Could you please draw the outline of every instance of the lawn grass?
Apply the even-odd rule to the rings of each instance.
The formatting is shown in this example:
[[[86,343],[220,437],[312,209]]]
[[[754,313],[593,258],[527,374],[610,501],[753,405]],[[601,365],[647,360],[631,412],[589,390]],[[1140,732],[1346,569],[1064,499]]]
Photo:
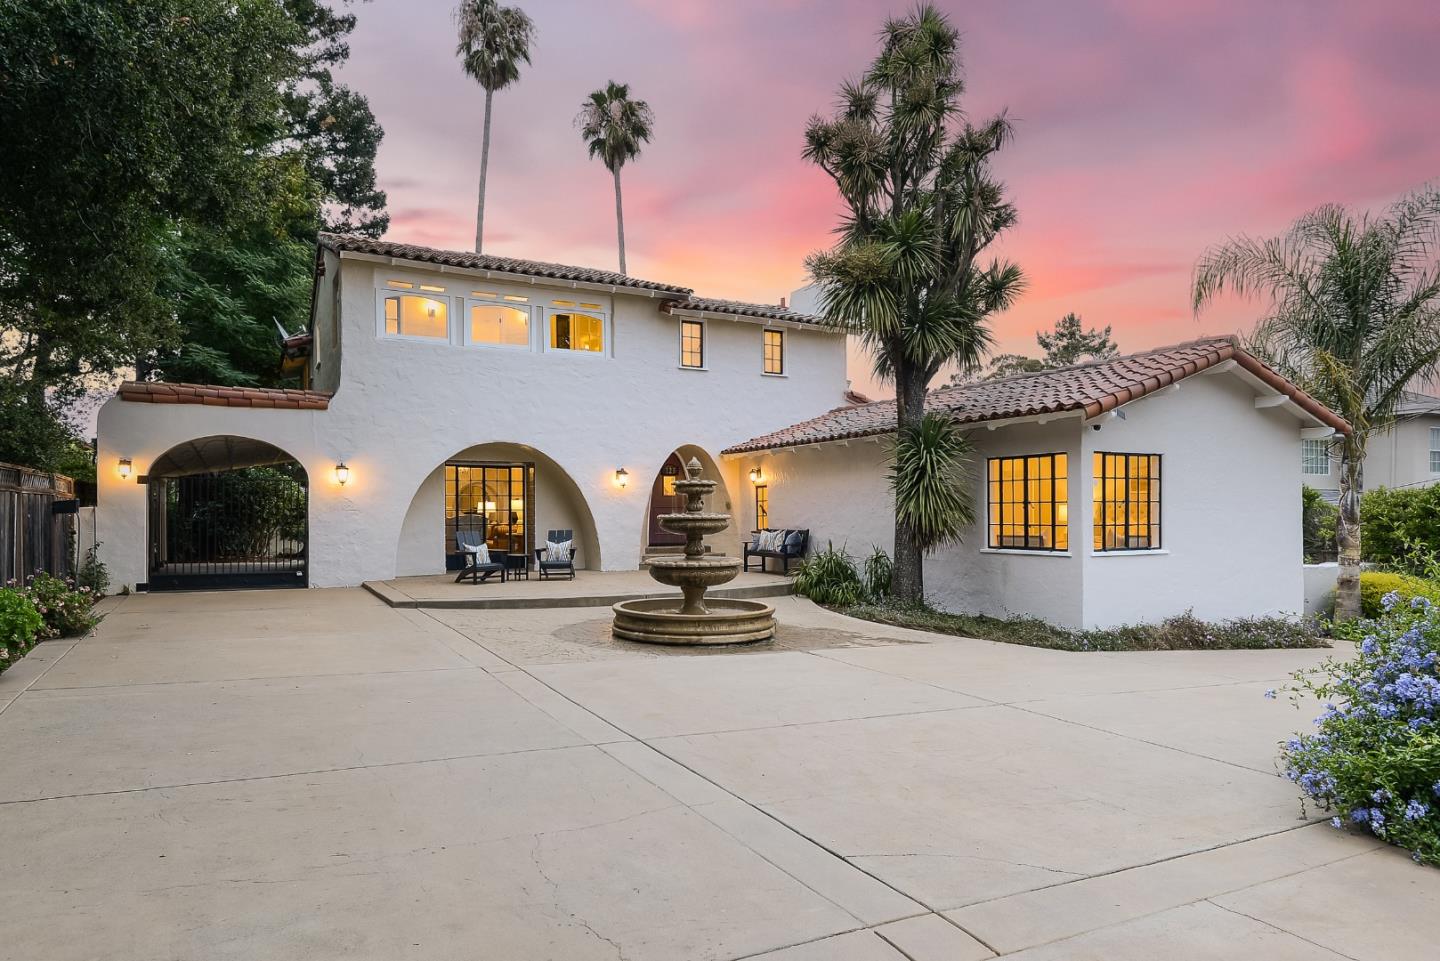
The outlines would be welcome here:
[[[1205,622],[1187,613],[1157,623],[1128,625],[1108,629],[1079,631],[1059,627],[1037,618],[1021,616],[1003,618],[940,611],[928,606],[867,603],[831,608],[846,615],[898,627],[1051,649],[1082,652],[1105,651],[1217,650],[1323,648],[1332,646],[1316,622],[1271,617],[1245,618],[1216,622]]]

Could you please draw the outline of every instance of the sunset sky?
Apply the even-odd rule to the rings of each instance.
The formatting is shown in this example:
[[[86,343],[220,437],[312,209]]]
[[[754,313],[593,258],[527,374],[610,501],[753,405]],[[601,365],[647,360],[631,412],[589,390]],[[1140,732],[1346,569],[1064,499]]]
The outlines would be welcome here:
[[[1121,348],[1132,350],[1248,327],[1260,305],[1227,302],[1196,320],[1187,306],[1190,268],[1203,248],[1236,233],[1276,234],[1304,210],[1327,201],[1374,208],[1440,174],[1440,13],[1431,0],[1183,0],[972,0],[939,2],[963,34],[967,114],[980,120],[1005,107],[1017,123],[1018,139],[996,163],[1021,216],[1002,252],[1022,264],[1031,285],[1018,306],[994,322],[999,349],[1035,352],[1033,333],[1072,309],[1093,326],[1112,325]],[[616,263],[612,190],[604,167],[589,160],[572,120],[584,96],[610,78],[627,83],[657,114],[656,137],[623,176],[630,274],[694,287],[700,294],[772,303],[806,282],[802,258],[829,243],[840,208],[830,180],[799,157],[806,119],[830,108],[838,82],[861,71],[874,53],[880,22],[907,5],[841,0],[518,0],[539,27],[532,62],[516,85],[496,95],[487,201],[487,252],[610,268]],[[392,216],[389,238],[463,250],[471,247],[484,92],[458,66],[449,0],[375,0],[354,7],[360,18],[343,80],[367,96],[386,133],[377,164]],[[856,386],[879,393],[862,358],[851,358]]]

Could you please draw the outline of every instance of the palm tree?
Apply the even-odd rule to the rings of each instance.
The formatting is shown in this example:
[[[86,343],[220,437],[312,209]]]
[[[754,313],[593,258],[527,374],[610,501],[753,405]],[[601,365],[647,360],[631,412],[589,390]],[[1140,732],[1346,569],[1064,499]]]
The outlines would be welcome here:
[[[1319,207],[1298,219],[1284,236],[1261,241],[1243,236],[1208,251],[1195,267],[1192,302],[1197,313],[1227,289],[1241,295],[1268,294],[1269,310],[1248,339],[1254,351],[1349,421],[1353,431],[1340,437],[1340,497],[1336,539],[1339,555],[1336,618],[1349,619],[1359,616],[1360,498],[1363,491],[1363,464],[1369,435],[1393,426],[1397,402],[1410,384],[1434,377],[1440,357],[1440,265],[1435,256],[1440,239],[1440,188],[1425,187],[1400,199],[1381,217],[1355,216],[1337,204]]]
[[[976,371],[991,341],[986,318],[1010,305],[1024,285],[1018,266],[980,258],[986,247],[1015,221],[1015,211],[989,170],[989,158],[1010,140],[1012,129],[1004,114],[977,126],[960,120],[959,99],[963,91],[958,55],[959,34],[944,16],[928,5],[884,25],[881,52],[861,80],[843,84],[835,117],[810,119],[804,155],[833,178],[848,209],[836,248],[812,255],[806,263],[820,288],[822,315],[831,326],[856,334],[872,354],[877,375],[894,383],[897,396],[897,428],[892,472],[895,506],[893,594],[901,601],[923,601],[923,553],[958,537],[974,512],[958,483],[968,448],[952,420],[925,412],[927,385],[947,362]]]
[[[604,89],[596,89],[582,105],[574,121],[587,143],[590,158],[599,157],[613,176],[615,198],[620,274],[627,274],[625,249],[620,171],[624,164],[638,156],[642,144],[649,141],[653,133],[654,113],[646,102],[630,99],[629,86],[609,81]]]
[[[535,36],[535,25],[520,8],[499,6],[494,0],[463,0],[454,15],[458,30],[457,55],[461,58],[464,71],[486,89],[481,160],[476,219],[475,252],[482,252],[485,200],[493,95],[518,79],[520,63],[530,64],[530,48]]]

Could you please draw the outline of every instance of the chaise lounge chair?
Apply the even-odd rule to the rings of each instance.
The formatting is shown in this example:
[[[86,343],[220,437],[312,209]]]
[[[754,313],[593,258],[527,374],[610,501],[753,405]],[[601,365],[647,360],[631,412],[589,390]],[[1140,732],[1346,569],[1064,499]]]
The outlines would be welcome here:
[[[561,543],[568,541],[572,543],[568,558],[564,560],[547,560],[547,549],[543,547],[535,547],[535,553],[539,576],[542,580],[554,577],[566,576],[573,580],[575,576],[574,557],[577,549],[573,546],[574,538],[573,530],[552,530],[547,532],[546,538],[548,542]]]
[[[455,584],[467,580],[477,584],[488,580],[492,575],[499,574],[502,584],[506,578],[506,551],[489,551],[489,560],[485,563],[477,563],[480,549],[484,544],[483,534],[479,531],[456,531],[456,548],[464,556],[465,566],[455,578]]]

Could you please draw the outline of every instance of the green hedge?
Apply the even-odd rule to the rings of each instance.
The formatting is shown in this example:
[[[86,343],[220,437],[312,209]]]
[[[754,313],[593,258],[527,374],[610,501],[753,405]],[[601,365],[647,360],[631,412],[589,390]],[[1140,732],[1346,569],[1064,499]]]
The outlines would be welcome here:
[[[0,587],[0,674],[27,653],[34,645],[38,636],[44,627],[44,620],[32,601],[18,590]]]
[[[1414,550],[1440,553],[1440,485],[1390,489],[1381,487],[1367,492],[1361,497],[1361,547],[1364,560],[1374,563],[1404,566],[1411,561]]]
[[[1440,585],[1425,579],[1401,573],[1374,571],[1363,571],[1360,578],[1362,616],[1369,618],[1378,618],[1384,611],[1382,600],[1385,595],[1395,591],[1402,603],[1408,604],[1412,598],[1421,597],[1440,605]]]

